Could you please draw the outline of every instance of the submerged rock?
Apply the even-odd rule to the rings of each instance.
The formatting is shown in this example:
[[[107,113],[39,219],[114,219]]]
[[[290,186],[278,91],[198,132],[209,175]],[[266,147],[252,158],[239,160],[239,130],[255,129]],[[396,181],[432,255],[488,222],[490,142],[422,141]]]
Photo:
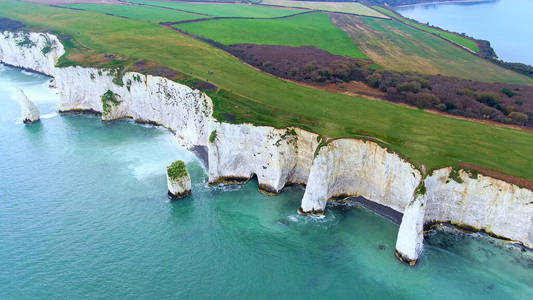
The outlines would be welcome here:
[[[27,124],[30,124],[39,121],[40,117],[40,114],[38,109],[34,103],[30,100],[28,98],[25,94],[22,89],[18,88],[17,91],[17,98],[19,102],[21,109],[21,113],[23,122]]]
[[[167,178],[168,194],[170,198],[174,199],[178,199],[183,198],[187,196],[191,193],[191,182],[189,174],[183,161],[176,161],[167,167]]]

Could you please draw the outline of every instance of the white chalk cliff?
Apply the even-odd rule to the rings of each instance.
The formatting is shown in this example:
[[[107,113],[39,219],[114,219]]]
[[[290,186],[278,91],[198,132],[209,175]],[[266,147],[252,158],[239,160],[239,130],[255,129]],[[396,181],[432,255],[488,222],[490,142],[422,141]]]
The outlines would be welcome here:
[[[38,109],[34,103],[30,100],[28,98],[24,92],[21,88],[17,88],[17,98],[19,102],[21,110],[21,114],[23,122],[29,124],[39,121],[40,117],[40,114]]]
[[[89,111],[101,113],[103,121],[126,118],[163,125],[173,131],[179,143],[185,147],[202,146],[207,147],[209,160],[209,182],[214,184],[237,180],[241,182],[257,175],[261,190],[277,194],[288,183],[307,185],[300,209],[304,213],[323,213],[329,198],[359,196],[389,207],[404,214],[399,230],[396,248],[398,256],[405,262],[415,263],[423,252],[423,224],[435,222],[451,222],[458,225],[469,226],[533,247],[533,191],[483,175],[474,178],[462,170],[458,177],[448,168],[437,170],[425,177],[412,164],[374,142],[352,139],[339,139],[326,143],[315,134],[296,128],[279,129],[248,124],[233,125],[213,120],[213,105],[211,99],[200,91],[161,77],[129,72],[117,80],[123,83],[117,85],[112,71],[78,67],[57,68],[55,63],[66,52],[56,36],[42,33],[22,33],[2,32],[0,36],[0,61],[15,66],[34,70],[51,76],[60,95],[60,111]]]

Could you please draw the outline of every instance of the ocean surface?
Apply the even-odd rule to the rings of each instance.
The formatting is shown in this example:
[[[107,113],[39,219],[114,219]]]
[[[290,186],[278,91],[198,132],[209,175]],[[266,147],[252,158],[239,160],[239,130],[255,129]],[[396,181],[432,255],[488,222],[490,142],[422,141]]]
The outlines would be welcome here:
[[[385,218],[357,205],[330,207],[325,218],[302,217],[296,214],[303,192],[300,188],[288,188],[278,196],[267,196],[258,192],[256,180],[242,186],[224,187],[208,187],[205,171],[195,156],[179,146],[166,130],[125,121],[102,123],[99,118],[85,115],[57,115],[58,96],[49,88],[47,77],[0,66],[0,299],[60,298],[64,299],[127,298],[262,299],[266,298],[297,299],[533,299],[533,260],[530,252],[521,252],[500,241],[477,235],[455,234],[440,232],[427,237],[425,251],[419,264],[413,268],[403,265],[393,255],[398,226]],[[168,201],[164,167],[178,158],[187,163],[193,182],[193,196],[179,201]],[[14,98],[14,89],[21,86],[39,108],[43,116],[42,122],[29,126],[21,124],[18,104]]]
[[[490,1],[418,5],[396,8],[403,16],[446,29],[489,41],[501,60],[513,62],[519,62],[533,65],[533,0],[494,0]]]

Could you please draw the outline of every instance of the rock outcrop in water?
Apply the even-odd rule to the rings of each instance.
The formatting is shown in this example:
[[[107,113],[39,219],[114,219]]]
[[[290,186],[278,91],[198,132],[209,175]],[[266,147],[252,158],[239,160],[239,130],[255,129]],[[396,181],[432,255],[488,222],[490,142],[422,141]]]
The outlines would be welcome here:
[[[533,247],[533,191],[486,176],[470,174],[466,171],[444,168],[425,175],[410,163],[374,142],[352,139],[340,139],[328,142],[324,138],[297,128],[276,129],[271,127],[221,123],[212,118],[213,106],[211,99],[203,93],[162,77],[129,72],[122,77],[122,85],[116,85],[112,71],[78,67],[56,68],[55,63],[65,51],[58,39],[51,34],[2,32],[0,36],[0,61],[11,65],[30,69],[52,76],[61,98],[60,110],[64,112],[86,111],[101,114],[104,121],[131,117],[136,121],[162,125],[173,132],[182,146],[189,147],[202,147],[208,149],[210,183],[241,182],[257,176],[261,191],[278,194],[285,185],[293,183],[307,185],[300,209],[302,213],[323,213],[329,199],[350,196],[360,196],[403,213],[396,246],[396,254],[403,261],[414,265],[422,252],[424,226],[437,222],[448,222],[472,230],[483,230],[495,236],[518,242],[528,247]]]
[[[31,124],[40,120],[40,114],[38,109],[34,103],[30,100],[28,98],[25,94],[23,90],[19,88],[17,88],[17,98],[19,102],[21,110],[21,114],[23,122],[26,124]]]
[[[167,167],[166,178],[167,178],[168,194],[171,199],[178,199],[183,198],[191,194],[191,179],[184,162],[182,161],[176,161]]]

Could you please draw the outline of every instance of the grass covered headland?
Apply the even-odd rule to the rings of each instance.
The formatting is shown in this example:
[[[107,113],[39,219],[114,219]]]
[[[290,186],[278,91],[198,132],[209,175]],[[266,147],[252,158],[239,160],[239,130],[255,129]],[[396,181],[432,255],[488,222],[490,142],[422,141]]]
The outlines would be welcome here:
[[[462,163],[469,163],[527,179],[533,179],[533,132],[520,130],[447,117],[391,103],[314,89],[287,82],[249,67],[233,56],[204,42],[149,22],[115,17],[93,12],[72,10],[12,0],[0,0],[0,16],[26,24],[26,30],[51,32],[60,36],[68,52],[61,60],[62,65],[74,64],[83,66],[120,68],[124,71],[131,70],[141,61],[149,65],[163,67],[183,75],[170,77],[183,83],[180,78],[206,81],[217,86],[218,90],[208,91],[214,102],[214,116],[221,121],[237,123],[242,122],[279,127],[295,126],[334,138],[372,136],[382,141],[383,145],[403,155],[416,164],[423,164],[430,169]],[[114,59],[107,59],[105,54],[113,54]]]

